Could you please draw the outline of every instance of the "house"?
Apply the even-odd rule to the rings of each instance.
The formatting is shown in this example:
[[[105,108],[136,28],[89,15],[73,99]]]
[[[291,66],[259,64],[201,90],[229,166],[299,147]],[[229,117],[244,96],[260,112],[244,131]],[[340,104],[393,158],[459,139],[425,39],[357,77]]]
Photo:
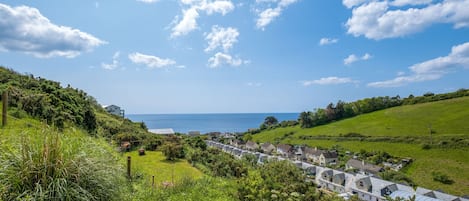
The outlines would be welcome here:
[[[319,150],[316,148],[305,147],[304,152],[304,156],[305,154],[306,159],[316,164],[319,164],[319,158],[322,153],[326,151],[320,150]]]
[[[175,133],[173,129],[171,128],[164,128],[162,129],[149,129],[148,131],[154,134],[161,135],[174,135]]]
[[[124,110],[122,110],[119,106],[113,105],[106,105],[102,107],[109,113],[117,116],[120,116],[124,117]]]
[[[319,164],[323,166],[329,165],[333,165],[337,164],[338,160],[338,156],[337,152],[334,151],[334,152],[327,151],[322,153],[321,154],[319,158]]]
[[[261,145],[261,149],[264,153],[269,154],[271,154],[276,148],[275,146],[268,142],[266,142]]]
[[[332,182],[338,185],[344,186],[345,184],[345,174],[343,173],[339,173],[334,175],[333,174],[332,181]]]
[[[361,173],[367,175],[376,175],[384,170],[382,167],[364,162],[362,159],[362,161],[355,159],[351,159],[347,161],[346,165],[346,169],[355,169],[359,171]]]
[[[236,147],[239,148],[244,148],[245,146],[245,144],[242,140],[234,139],[231,141],[231,145]]]
[[[324,170],[321,174],[321,179],[323,179],[325,181],[331,182],[332,180],[333,174],[333,170],[331,169],[327,169],[329,170]]]
[[[277,147],[277,154],[281,155],[287,158],[292,154],[292,146],[285,144],[278,144]]]
[[[200,135],[200,131],[190,131],[189,130],[188,135],[192,137],[199,136]]]
[[[295,159],[301,161],[306,161],[307,158],[306,157],[305,151],[306,147],[305,146],[297,145],[296,147],[295,145],[293,150]]]
[[[247,150],[254,151],[256,151],[259,147],[260,146],[256,143],[252,141],[248,141],[245,146]]]

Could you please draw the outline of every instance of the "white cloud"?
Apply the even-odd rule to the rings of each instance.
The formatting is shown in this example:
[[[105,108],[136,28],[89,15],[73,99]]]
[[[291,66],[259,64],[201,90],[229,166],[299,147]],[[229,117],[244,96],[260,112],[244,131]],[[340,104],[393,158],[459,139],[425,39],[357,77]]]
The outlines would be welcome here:
[[[424,5],[432,3],[433,0],[395,0],[391,2],[391,5],[395,6],[399,6],[414,5]]]
[[[120,52],[118,51],[116,52],[115,52],[112,58],[112,63],[108,64],[109,63],[103,63],[102,62],[101,67],[107,70],[112,70],[116,69],[119,65],[119,63],[118,59],[120,56]]]
[[[258,4],[263,4],[267,3],[269,4],[273,3],[277,3],[276,7],[271,7],[264,9],[261,11],[257,10],[258,14],[258,18],[256,21],[256,27],[260,29],[264,30],[267,25],[271,23],[274,19],[281,15],[282,11],[287,7],[292,4],[298,1],[299,0],[256,0],[257,5]]]
[[[148,3],[149,4],[158,2],[160,0],[136,0],[139,2]]]
[[[314,84],[321,85],[334,85],[341,84],[354,83],[358,83],[358,81],[356,81],[350,78],[346,77],[339,77],[331,76],[333,77],[329,77],[321,78],[317,80],[308,81],[304,81],[302,82],[304,86],[309,86]]]
[[[369,54],[367,53],[361,57],[361,60],[369,60],[372,56]]]
[[[352,54],[350,55],[346,58],[344,60],[344,64],[347,65],[351,64],[359,60],[359,59],[356,55]]]
[[[434,24],[441,23],[446,23],[453,24],[453,28],[458,28],[469,27],[469,12],[466,11],[469,6],[469,0],[445,0],[435,4],[429,4],[422,6],[407,8],[394,8],[389,6],[398,5],[404,5],[409,6],[409,1],[397,1],[392,2],[386,1],[373,1],[366,3],[354,8],[351,16],[346,23],[347,32],[355,36],[364,36],[368,38],[378,40],[388,38],[400,37],[419,32]],[[417,4],[424,4],[430,2],[419,0]]]
[[[149,68],[161,68],[174,65],[177,63],[173,60],[169,59],[163,59],[155,56],[142,54],[137,52],[135,53],[129,54],[128,57],[133,63],[146,65]]]
[[[362,56],[363,57],[358,57],[354,54],[349,55],[348,57],[344,59],[344,63],[345,65],[349,65],[353,63],[361,60],[362,61],[369,60],[372,56],[369,54],[367,53]]]
[[[216,68],[222,65],[226,64],[232,66],[240,66],[240,65],[249,63],[249,61],[238,58],[232,57],[231,55],[219,52],[214,55],[214,56],[209,58],[208,63],[209,67],[212,68]]]
[[[239,36],[239,32],[234,28],[230,27],[226,28],[220,27],[217,25],[213,26],[212,25],[212,29],[211,33],[207,34],[205,39],[209,42],[208,47],[204,50],[207,52],[212,51],[219,47],[223,49],[226,53],[237,41],[237,37]]]
[[[339,40],[335,38],[321,38],[319,42],[319,45],[323,46],[324,45],[333,44],[338,42]]]
[[[26,6],[12,7],[0,3],[0,50],[7,51],[16,51],[31,54],[37,57],[44,58],[59,56],[70,58],[76,57],[82,53],[90,51],[94,48],[107,43],[89,34],[70,27],[55,25],[50,20],[45,17],[35,8]]]
[[[397,87],[406,85],[410,83],[420,82],[434,80],[439,79],[449,72],[451,70],[461,67],[469,69],[469,42],[452,47],[451,53],[446,56],[433,59],[420,63],[413,65],[409,67],[410,71],[414,74],[407,76],[399,76],[391,80],[382,81],[369,83],[368,86],[373,87]]]
[[[345,5],[348,9],[349,7],[349,9],[353,7],[361,4],[367,1],[368,0],[344,0],[342,1],[343,5]]]
[[[234,6],[232,2],[228,0],[218,0],[214,1],[200,0],[181,0],[181,4],[190,6],[188,8],[183,10],[183,17],[179,22],[179,16],[176,16],[174,22],[172,23],[176,25],[172,28],[172,32],[171,36],[172,38],[188,34],[190,32],[198,28],[197,20],[200,16],[199,12],[204,12],[208,15],[212,15],[214,13],[219,13],[225,15],[233,10]]]

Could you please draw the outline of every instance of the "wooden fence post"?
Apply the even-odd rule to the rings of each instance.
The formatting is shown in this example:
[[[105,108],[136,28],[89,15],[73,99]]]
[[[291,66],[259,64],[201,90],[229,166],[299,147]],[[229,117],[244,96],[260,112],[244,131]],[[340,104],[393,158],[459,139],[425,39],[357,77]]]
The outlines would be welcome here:
[[[153,174],[152,179],[152,189],[154,186],[154,182],[155,176]]]
[[[130,180],[131,178],[131,156],[128,156],[127,159],[127,175]]]
[[[2,97],[3,108],[2,111],[2,126],[6,126],[7,124],[7,117],[8,101],[8,92],[7,90],[3,92]]]

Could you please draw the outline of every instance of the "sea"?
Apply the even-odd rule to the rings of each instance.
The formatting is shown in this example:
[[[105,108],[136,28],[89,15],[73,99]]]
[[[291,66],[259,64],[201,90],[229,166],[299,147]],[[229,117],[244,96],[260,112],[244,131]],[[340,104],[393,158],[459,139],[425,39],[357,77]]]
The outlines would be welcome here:
[[[144,122],[149,129],[155,129],[172,128],[175,132],[182,133],[187,133],[190,131],[199,131],[200,133],[219,132],[230,132],[234,133],[239,132],[244,132],[251,128],[258,128],[264,121],[267,116],[273,116],[277,118],[279,122],[286,120],[297,120],[300,113],[231,113],[229,114],[130,114],[125,116],[135,122]]]

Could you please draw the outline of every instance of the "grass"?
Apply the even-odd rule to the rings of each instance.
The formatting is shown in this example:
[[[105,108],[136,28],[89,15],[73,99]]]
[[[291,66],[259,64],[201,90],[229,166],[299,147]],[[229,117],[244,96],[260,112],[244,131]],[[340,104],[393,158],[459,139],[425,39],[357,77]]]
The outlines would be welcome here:
[[[279,128],[262,132],[253,136],[254,141],[267,142],[279,142],[294,144],[306,144],[310,146],[317,146],[327,148],[337,145],[349,150],[357,152],[362,149],[368,151],[384,151],[398,157],[411,157],[415,161],[404,171],[417,185],[431,189],[441,189],[448,193],[456,195],[464,195],[469,193],[469,146],[464,146],[449,148],[434,148],[427,150],[422,149],[421,144],[411,140],[407,142],[397,142],[383,141],[379,142],[348,140],[339,141],[322,139],[300,139],[301,136],[338,136],[351,132],[373,137],[398,137],[403,138],[409,136],[429,142],[429,124],[434,132],[432,137],[437,141],[450,140],[450,138],[469,139],[469,104],[469,97],[459,98],[435,102],[397,107],[371,113],[313,128],[305,129],[298,127]],[[432,171],[440,172],[448,176],[454,183],[450,185],[441,183],[433,180]],[[293,135],[285,137],[286,133],[293,133]]]
[[[320,135],[335,136],[355,132],[367,136],[428,136],[430,124],[436,138],[437,136],[465,136],[469,135],[469,110],[469,97],[464,97],[449,100],[397,107],[366,114],[321,126],[307,129],[302,129],[298,126],[294,127],[279,128],[262,132],[254,136],[254,140],[265,141],[270,141],[274,142],[276,138],[280,138],[287,133],[294,132],[293,137],[306,136],[316,136]]]
[[[127,161],[127,156],[131,156],[132,165],[132,170],[143,173],[144,180],[151,182],[153,176],[155,176],[155,184],[160,184],[163,182],[171,182],[178,183],[177,182],[187,178],[193,179],[197,179],[202,177],[204,174],[197,169],[193,167],[185,160],[180,159],[175,162],[167,161],[164,156],[162,152],[156,151],[146,151],[146,154],[142,156],[139,156],[137,151],[134,151],[123,154],[123,159]]]
[[[0,167],[0,181],[0,200],[79,200],[120,200],[121,188],[114,184],[125,182],[124,171],[120,165],[118,156],[103,139],[91,137],[79,129],[67,128],[62,132],[56,130],[31,118],[18,119],[10,118],[7,126],[0,128]]]

